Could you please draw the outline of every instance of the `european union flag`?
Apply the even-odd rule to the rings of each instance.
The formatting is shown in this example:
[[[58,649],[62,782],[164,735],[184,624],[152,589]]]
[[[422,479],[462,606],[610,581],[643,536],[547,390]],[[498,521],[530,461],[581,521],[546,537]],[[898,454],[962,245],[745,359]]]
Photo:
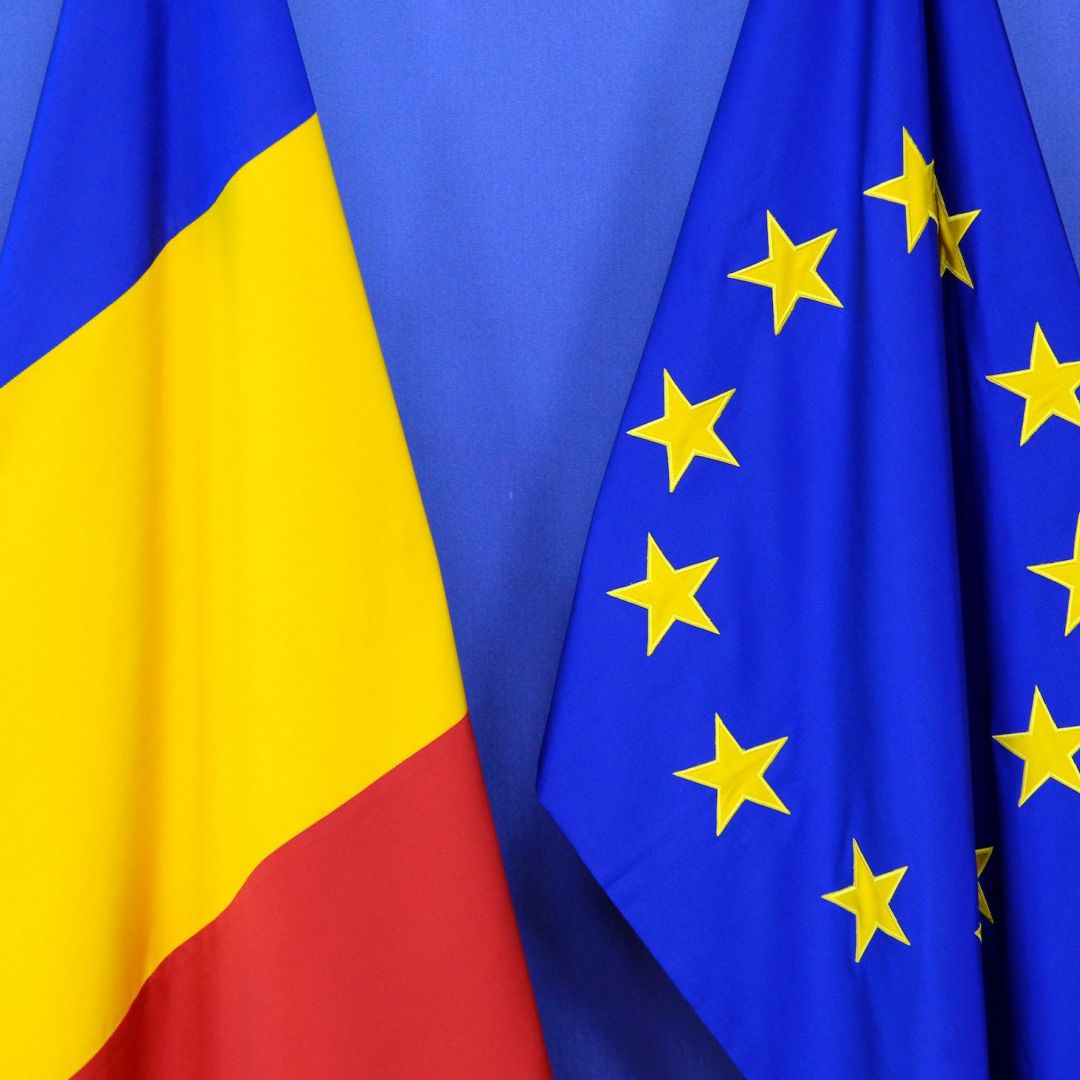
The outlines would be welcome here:
[[[1080,770],[1080,290],[994,0],[834,0],[753,0],[595,512],[572,615],[541,770],[540,795],[594,874],[748,1077],[1080,1076]]]

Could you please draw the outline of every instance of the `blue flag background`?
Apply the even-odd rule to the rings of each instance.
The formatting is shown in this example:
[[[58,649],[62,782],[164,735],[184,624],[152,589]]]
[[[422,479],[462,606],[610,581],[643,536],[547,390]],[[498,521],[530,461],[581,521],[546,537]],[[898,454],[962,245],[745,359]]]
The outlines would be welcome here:
[[[1080,1057],[1080,894],[1079,637],[1062,631],[1080,620],[1080,400],[1080,285],[993,0],[831,5],[752,0],[661,300],[597,504],[570,624],[541,771],[541,796],[597,877],[747,1076],[989,1076],[1073,1076]]]
[[[724,1058],[712,1038],[624,924],[535,800],[535,766],[588,519],[666,272],[744,11],[744,3],[547,3],[526,8],[410,0],[355,5],[343,0],[293,0],[291,5],[441,557],[478,738],[556,1074],[568,1077],[713,1077],[724,1074]],[[1078,1],[1001,0],[1052,179],[1076,248],[1080,245],[1080,57],[1075,47]],[[58,0],[0,0],[0,233],[13,195],[59,5]],[[882,146],[885,179],[897,172],[898,137]],[[902,210],[874,204],[887,228]],[[707,759],[707,731],[686,764]],[[1052,605],[1058,588],[1032,578]],[[750,298],[764,289],[727,282]],[[1022,404],[999,389],[1002,409]],[[1065,557],[1058,539],[1044,559]]]

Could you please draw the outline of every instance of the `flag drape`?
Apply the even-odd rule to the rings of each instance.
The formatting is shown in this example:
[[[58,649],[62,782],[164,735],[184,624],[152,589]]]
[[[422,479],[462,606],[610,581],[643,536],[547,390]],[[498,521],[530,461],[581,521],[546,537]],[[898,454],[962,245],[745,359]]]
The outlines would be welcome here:
[[[752,1],[591,526],[547,732],[539,794],[592,871],[747,1077],[1073,1076],[1080,1056],[1079,770],[1080,422],[1080,288],[993,0],[912,0],[888,4]]]
[[[0,903],[0,1074],[15,1077],[169,1077],[546,1076],[544,1051],[473,745],[439,570],[285,1],[90,4],[67,0],[0,266],[0,707],[5,737],[0,779],[5,885]]]

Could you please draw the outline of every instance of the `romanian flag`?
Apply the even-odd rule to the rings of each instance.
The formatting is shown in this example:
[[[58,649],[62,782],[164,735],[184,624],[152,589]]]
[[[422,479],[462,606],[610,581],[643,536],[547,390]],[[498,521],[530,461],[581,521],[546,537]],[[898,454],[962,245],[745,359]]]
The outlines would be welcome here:
[[[547,1064],[470,731],[439,571],[285,0],[67,0],[0,268],[0,829],[0,1077],[227,1078],[544,1077]]]
[[[540,794],[591,870],[748,1078],[1062,1078],[1080,1075],[1080,286],[994,0],[752,0],[600,497],[584,559],[546,741]]]

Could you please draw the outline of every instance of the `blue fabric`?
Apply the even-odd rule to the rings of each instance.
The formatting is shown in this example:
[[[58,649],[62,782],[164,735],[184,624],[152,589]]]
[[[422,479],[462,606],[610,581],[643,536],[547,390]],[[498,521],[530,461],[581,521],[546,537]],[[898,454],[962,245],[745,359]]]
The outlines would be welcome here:
[[[126,291],[172,236],[205,211],[237,168],[311,115],[314,107],[286,3],[255,0],[222,4],[212,0],[185,0],[181,3],[117,0],[104,5],[86,0],[67,0],[59,25],[17,202],[0,257],[0,383],[6,382]]]
[[[1022,763],[991,735],[1027,731],[1036,684],[1060,728],[1080,725],[1080,633],[1064,637],[1067,591],[1028,572],[1028,565],[1070,558],[1080,509],[1080,403],[1072,424],[1053,416],[1020,446],[1023,401],[985,376],[1027,368],[1037,321],[1063,361],[1080,359],[1080,286],[993,0],[921,0],[883,5],[841,0],[823,10],[796,0],[752,0],[665,287],[608,468],[588,539],[546,739],[540,795],[597,878],[747,1076],[1073,1077],[1080,1057],[1080,854],[1080,788],[1051,779],[1020,807]],[[903,208],[862,192],[901,173],[904,126],[934,166],[949,212],[982,211],[959,244],[975,288],[939,271],[938,229],[932,220],[909,255]],[[662,415],[665,368],[693,403],[736,389],[716,428],[741,467],[698,458],[670,494],[664,447],[625,433]],[[769,288],[728,277],[765,257],[767,208],[797,243],[838,229],[819,267],[844,308],[802,299],[776,334]],[[677,568],[720,556],[696,596],[720,634],[677,622],[648,657],[645,611],[607,593],[645,577],[647,532]],[[716,712],[744,748],[787,738],[764,776],[789,811],[745,802],[717,835],[717,791],[672,774],[713,759]],[[853,838],[878,876],[905,867],[891,904],[908,944],[879,931],[856,964],[855,914],[823,898],[853,883]],[[994,848],[981,882],[995,919],[977,939],[976,848]]]
[[[726,1075],[716,1043],[601,892],[536,800],[534,786],[539,745],[589,515],[654,311],[742,17],[743,0],[549,1],[533,5],[462,4],[441,0],[290,0],[293,14],[442,562],[474,723],[553,1066],[560,1080],[695,1080]],[[1080,57],[1074,45],[1080,0],[1001,0],[1045,155],[1075,245],[1080,244]],[[14,195],[59,5],[58,0],[0,0],[0,236]]]

